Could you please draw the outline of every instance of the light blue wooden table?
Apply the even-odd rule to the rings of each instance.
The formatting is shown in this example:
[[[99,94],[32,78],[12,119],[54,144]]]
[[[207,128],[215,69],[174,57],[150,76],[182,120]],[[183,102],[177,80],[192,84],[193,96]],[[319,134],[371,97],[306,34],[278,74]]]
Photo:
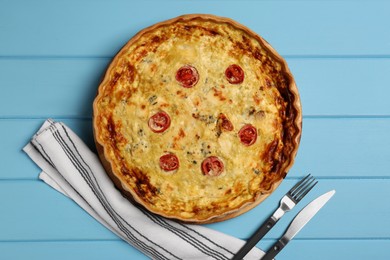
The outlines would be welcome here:
[[[111,233],[71,201],[37,179],[39,168],[20,150],[47,117],[65,122],[93,148],[91,124],[91,104],[101,76],[110,60],[124,43],[139,30],[154,23],[188,13],[209,13],[232,18],[249,27],[265,38],[287,61],[295,77],[301,96],[304,116],[302,141],[296,163],[281,186],[264,203],[243,216],[209,227],[243,239],[247,238],[276,206],[282,195],[305,174],[311,173],[319,179],[319,184],[301,204],[282,219],[258,246],[265,249],[279,237],[300,208],[318,195],[332,189],[336,189],[336,195],[281,253],[277,259],[295,260],[364,259],[390,259],[390,55],[390,1],[255,1],[161,0],[129,1],[122,0],[98,1],[0,0],[0,259],[147,259],[143,255]]]

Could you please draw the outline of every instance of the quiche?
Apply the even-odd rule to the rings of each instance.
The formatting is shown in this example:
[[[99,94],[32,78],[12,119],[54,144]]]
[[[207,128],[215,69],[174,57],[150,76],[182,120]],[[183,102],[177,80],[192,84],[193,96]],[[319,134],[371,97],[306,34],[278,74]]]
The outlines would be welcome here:
[[[300,140],[302,116],[299,94],[292,75],[285,61],[266,41],[249,29],[233,20],[212,15],[195,15],[182,16],[156,24],[141,31],[129,40],[111,62],[100,85],[93,106],[93,124],[95,141],[100,158],[108,174],[119,189],[130,200],[152,212],[165,217],[189,223],[210,223],[225,220],[239,215],[256,206],[274,191],[284,178],[294,162]]]

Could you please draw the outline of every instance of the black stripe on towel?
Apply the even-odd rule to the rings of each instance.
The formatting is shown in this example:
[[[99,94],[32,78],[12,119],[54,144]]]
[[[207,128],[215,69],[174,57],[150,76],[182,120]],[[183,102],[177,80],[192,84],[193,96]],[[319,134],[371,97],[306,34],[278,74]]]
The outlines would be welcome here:
[[[30,142],[30,143],[41,155],[44,160],[55,169],[56,169],[54,164],[51,159],[46,152],[41,144],[35,139]]]
[[[226,248],[218,244],[211,240],[207,237],[203,235],[195,230],[189,227],[187,226],[189,225],[185,225],[181,223],[177,223],[180,225],[184,228],[188,229],[189,231],[193,232],[199,236],[210,242],[212,244],[222,249],[223,250],[224,250],[228,253],[232,255],[233,258],[234,255],[235,254]]]

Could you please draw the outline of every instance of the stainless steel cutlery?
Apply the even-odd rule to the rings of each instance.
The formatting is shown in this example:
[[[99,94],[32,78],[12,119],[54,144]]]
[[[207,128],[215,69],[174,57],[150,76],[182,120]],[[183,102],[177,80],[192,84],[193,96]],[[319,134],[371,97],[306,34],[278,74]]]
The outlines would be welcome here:
[[[273,245],[261,259],[262,260],[271,260],[285,247],[287,243],[293,239],[298,232],[314,217],[317,213],[329,200],[335,193],[335,189],[322,195],[314,200],[310,203],[304,208],[300,211],[291,223],[287,230],[281,238]]]
[[[300,202],[303,198],[318,182],[309,174],[300,181],[285,194],[281,199],[279,208],[260,226],[241,249],[237,253],[234,257],[233,260],[243,259],[246,254],[261,240],[286,212],[290,211],[296,204]],[[284,247],[301,229],[319,210],[334,194],[336,192],[333,190],[321,196],[314,200],[298,213],[281,239],[274,244],[262,259],[267,260],[271,259],[283,249]]]

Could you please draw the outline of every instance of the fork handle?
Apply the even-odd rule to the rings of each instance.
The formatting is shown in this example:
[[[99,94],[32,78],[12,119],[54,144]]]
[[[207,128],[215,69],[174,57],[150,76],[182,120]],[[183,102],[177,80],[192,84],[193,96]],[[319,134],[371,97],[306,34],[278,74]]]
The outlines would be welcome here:
[[[276,223],[278,219],[271,216],[262,224],[250,238],[247,242],[238,252],[233,258],[232,260],[239,260],[243,259],[246,254],[263,238]]]
[[[286,240],[283,238],[279,240],[274,244],[271,247],[267,252],[260,260],[270,260],[274,259],[274,258],[285,246],[289,241],[290,240]]]

